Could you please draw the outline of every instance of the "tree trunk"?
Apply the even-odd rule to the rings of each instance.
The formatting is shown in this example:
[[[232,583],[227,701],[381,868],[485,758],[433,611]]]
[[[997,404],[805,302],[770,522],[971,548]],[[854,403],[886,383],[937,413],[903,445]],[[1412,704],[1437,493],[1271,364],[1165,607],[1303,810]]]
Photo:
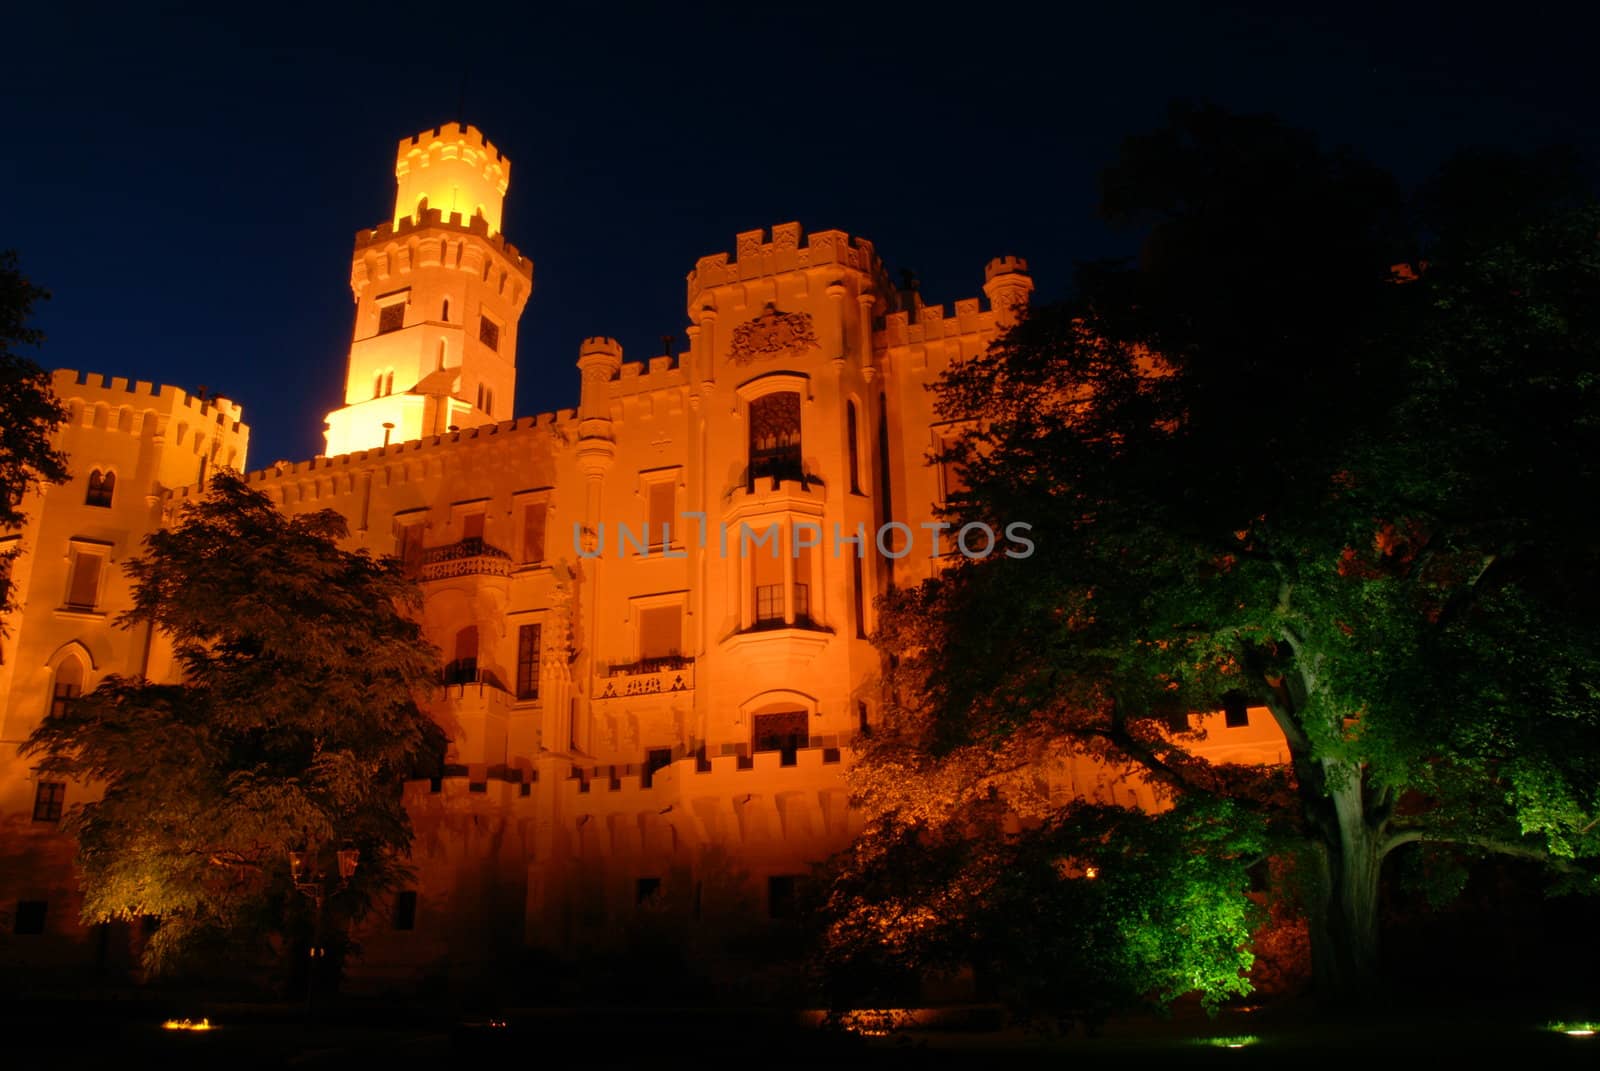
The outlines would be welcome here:
[[[1315,899],[1311,906],[1310,931],[1314,980],[1318,993],[1341,1003],[1373,996],[1379,976],[1378,908],[1384,834],[1367,822],[1359,773],[1350,771],[1348,782],[1331,789],[1321,802],[1323,838],[1318,845],[1319,872]]]

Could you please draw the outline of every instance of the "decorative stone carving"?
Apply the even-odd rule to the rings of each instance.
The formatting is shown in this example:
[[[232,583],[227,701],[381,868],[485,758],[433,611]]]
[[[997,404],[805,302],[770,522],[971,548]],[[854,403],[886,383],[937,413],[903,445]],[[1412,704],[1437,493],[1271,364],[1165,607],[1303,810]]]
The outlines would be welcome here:
[[[730,355],[736,364],[747,364],[758,359],[797,355],[820,346],[809,313],[783,313],[769,302],[762,314],[735,327],[732,333]]]

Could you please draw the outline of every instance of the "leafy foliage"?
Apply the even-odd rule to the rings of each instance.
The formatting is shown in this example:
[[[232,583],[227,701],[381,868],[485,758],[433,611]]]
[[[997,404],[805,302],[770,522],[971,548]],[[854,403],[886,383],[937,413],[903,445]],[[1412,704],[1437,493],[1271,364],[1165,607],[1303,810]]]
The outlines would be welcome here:
[[[51,444],[56,429],[67,414],[52,390],[49,374],[35,363],[15,352],[15,347],[37,345],[44,340],[42,332],[28,325],[35,303],[49,297],[45,291],[31,283],[18,269],[14,251],[0,251],[0,530],[19,527],[24,519],[20,508],[26,492],[45,484],[63,482],[68,476],[66,457]],[[0,553],[0,616],[11,609],[8,567],[12,553]]]
[[[346,523],[332,510],[288,518],[233,472],[215,474],[206,497],[185,507],[178,524],[147,536],[144,554],[126,566],[135,582],[133,606],[118,624],[149,624],[171,640],[183,683],[161,684],[115,676],[44,721],[23,747],[48,770],[105,786],[103,798],[74,807],[64,825],[78,840],[86,921],[154,916],[162,921],[146,952],[150,965],[165,970],[195,949],[255,941],[293,926],[304,908],[289,882],[288,850],[321,846],[320,867],[336,874],[330,853],[347,846],[361,851],[356,879],[328,900],[336,915],[357,916],[404,878],[412,830],[401,802],[401,785],[425,757],[442,752],[442,734],[413,698],[436,678],[437,655],[408,613],[418,596],[394,561],[339,549]]]
[[[980,807],[937,829],[890,814],[872,822],[828,883],[824,967],[835,998],[870,1004],[907,973],[952,973],[971,966],[997,997],[1025,1015],[1100,1020],[1114,1010],[1198,992],[1208,1007],[1251,990],[1249,939],[1264,914],[1246,895],[1249,865],[1264,852],[1264,825],[1217,801],[1189,801],[1159,814],[1094,804],[1068,805],[1032,827],[1007,833],[1000,809]]]
[[[971,427],[953,453],[969,491],[949,509],[952,521],[1031,522],[1037,550],[1029,559],[956,560],[936,578],[889,601],[881,635],[896,703],[858,775],[861,798],[884,813],[951,793],[973,764],[998,771],[1064,750],[1140,770],[1172,799],[1225,798],[1310,848],[1312,946],[1321,981],[1337,991],[1361,987],[1376,973],[1378,884],[1387,853],[1415,841],[1554,860],[1577,885],[1592,887],[1600,840],[1600,705],[1594,684],[1600,649],[1600,559],[1587,517],[1596,488],[1600,315],[1600,206],[1563,157],[1462,157],[1408,202],[1385,174],[1269,119],[1180,110],[1165,130],[1129,141],[1105,182],[1105,211],[1146,231],[1139,263],[1085,266],[1076,299],[1036,310],[983,354],[952,364],[937,387],[940,415]],[[1268,708],[1288,742],[1291,770],[1213,768],[1195,755],[1195,736],[1164,731],[1170,710],[1218,710],[1232,693]],[[1015,809],[1022,795],[997,782],[1001,800]]]

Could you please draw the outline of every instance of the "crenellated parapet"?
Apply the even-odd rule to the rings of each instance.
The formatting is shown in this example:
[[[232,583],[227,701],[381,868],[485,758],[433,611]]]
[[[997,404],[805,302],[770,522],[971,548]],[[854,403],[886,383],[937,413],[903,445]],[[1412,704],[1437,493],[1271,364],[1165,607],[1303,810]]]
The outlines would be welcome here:
[[[510,162],[475,126],[451,123],[399,140],[395,169],[396,182],[395,221],[418,212],[419,205],[468,219],[481,218],[490,232],[500,232],[503,198],[509,184]]]
[[[92,419],[97,408],[104,407],[112,411],[128,410],[137,413],[149,411],[171,416],[185,414],[192,420],[214,424],[225,433],[239,433],[248,431],[242,420],[242,406],[224,397],[205,398],[171,385],[156,385],[148,381],[131,381],[123,377],[106,377],[101,374],[62,369],[52,372],[52,386],[56,394],[75,416],[72,422],[85,422]],[[118,427],[118,421],[111,421],[109,427]]]
[[[734,254],[720,253],[700,258],[687,278],[687,302],[692,314],[699,307],[701,295],[708,289],[811,268],[836,267],[862,273],[869,281],[866,288],[892,292],[886,272],[870,241],[836,230],[820,231],[804,237],[799,223],[791,222],[774,226],[769,239],[764,229],[738,233]]]
[[[417,268],[439,266],[481,275],[488,265],[486,257],[498,253],[502,268],[519,274],[529,285],[520,289],[523,298],[530,292],[534,274],[533,262],[499,232],[491,232],[483,216],[463,220],[459,212],[445,217],[439,209],[428,208],[417,215],[410,215],[356,232],[352,265],[351,287],[357,297],[370,282],[407,274]]]
[[[986,265],[984,290],[993,311],[997,328],[1004,329],[1011,327],[1028,304],[1034,285],[1025,259],[1014,256],[1005,256],[993,259]]]

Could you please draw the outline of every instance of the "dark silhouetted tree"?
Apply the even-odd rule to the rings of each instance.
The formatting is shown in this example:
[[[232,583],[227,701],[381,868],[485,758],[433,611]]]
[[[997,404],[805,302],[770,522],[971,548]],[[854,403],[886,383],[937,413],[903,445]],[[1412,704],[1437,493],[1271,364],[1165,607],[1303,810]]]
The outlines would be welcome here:
[[[52,389],[48,372],[16,352],[17,347],[37,345],[44,340],[42,332],[30,325],[34,305],[49,295],[33,284],[19,271],[14,251],[0,253],[0,532],[20,527],[25,519],[21,508],[27,492],[46,484],[63,482],[68,477],[66,457],[52,445],[53,434],[67,415]],[[9,565],[17,549],[0,547],[0,617],[11,609]]]
[[[1562,157],[1464,156],[1410,200],[1378,170],[1273,121],[1202,109],[1177,112],[1167,129],[1128,141],[1104,183],[1104,210],[1145,233],[1138,263],[1086,266],[1076,299],[1037,310],[984,354],[953,365],[938,386],[941,416],[973,423],[949,460],[963,466],[968,493],[951,507],[953,521],[1031,522],[1036,554],[953,562],[936,578],[891,600],[880,636],[896,701],[854,777],[871,822],[947,837],[992,790],[1013,809],[1047,820],[1057,810],[1028,773],[1053,752],[1085,753],[1138,768],[1175,801],[1226,798],[1300,854],[1318,983],[1330,994],[1363,993],[1377,976],[1379,883],[1386,858],[1408,844],[1545,859],[1561,881],[1592,889],[1600,838],[1600,584],[1591,510],[1600,488],[1600,207]],[[1219,710],[1230,695],[1267,707],[1287,740],[1290,770],[1213,767],[1194,756],[1194,736],[1165,730],[1172,709]],[[866,842],[856,866],[889,849]]]

